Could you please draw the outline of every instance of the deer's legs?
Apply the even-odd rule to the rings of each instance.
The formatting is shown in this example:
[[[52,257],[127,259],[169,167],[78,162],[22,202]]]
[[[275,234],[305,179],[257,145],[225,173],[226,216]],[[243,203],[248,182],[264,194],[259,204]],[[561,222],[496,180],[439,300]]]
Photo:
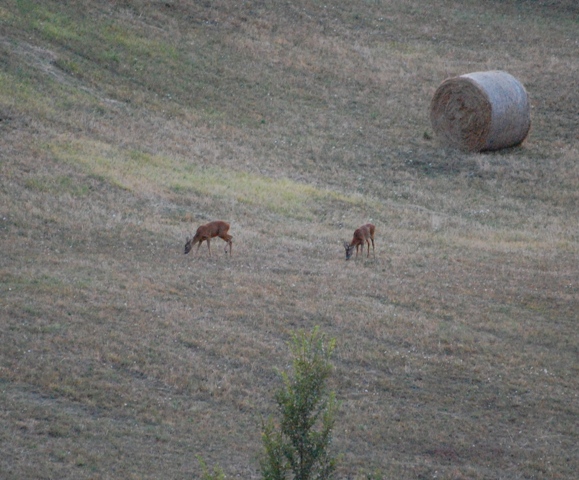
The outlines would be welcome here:
[[[225,234],[219,237],[221,238],[226,242],[225,251],[227,254],[227,243],[229,246],[229,253],[231,257],[232,245],[232,238],[234,238],[230,235]]]

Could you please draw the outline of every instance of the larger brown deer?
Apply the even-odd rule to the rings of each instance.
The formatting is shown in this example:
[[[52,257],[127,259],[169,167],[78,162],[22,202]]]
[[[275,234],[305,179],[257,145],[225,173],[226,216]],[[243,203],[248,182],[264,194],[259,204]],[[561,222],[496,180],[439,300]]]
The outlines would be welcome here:
[[[372,243],[373,253],[375,258],[375,249],[374,240],[375,226],[370,223],[362,226],[355,230],[352,241],[349,243],[344,241],[344,246],[346,253],[346,260],[348,260],[352,257],[354,246],[356,249],[356,258],[358,255],[358,249],[361,248],[362,255],[364,246],[366,242],[368,251],[367,256],[368,258],[369,256],[370,241]]]
[[[223,221],[213,221],[208,224],[199,226],[193,238],[187,238],[184,251],[184,254],[188,254],[194,245],[198,243],[197,252],[203,241],[207,242],[209,252],[209,256],[211,256],[210,243],[211,238],[218,237],[224,240],[229,246],[229,253],[231,256],[232,244],[232,236],[228,234],[230,226],[229,224]],[[225,247],[225,251],[227,254],[227,244]]]

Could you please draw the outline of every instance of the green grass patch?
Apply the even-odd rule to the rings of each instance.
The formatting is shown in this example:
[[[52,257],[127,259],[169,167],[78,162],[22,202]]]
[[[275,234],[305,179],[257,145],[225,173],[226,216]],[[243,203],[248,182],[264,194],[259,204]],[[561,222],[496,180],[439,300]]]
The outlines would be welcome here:
[[[222,201],[235,201],[262,208],[283,216],[294,218],[312,220],[315,216],[314,210],[318,204],[326,202],[342,202],[350,206],[371,205],[376,201],[353,194],[349,195],[328,189],[319,188],[285,178],[276,179],[245,172],[235,172],[217,167],[203,167],[190,163],[185,163],[183,159],[151,154],[133,149],[125,151],[106,144],[91,141],[83,142],[52,143],[47,147],[58,160],[83,166],[88,174],[106,178],[112,184],[124,189],[142,194],[148,192],[166,195],[171,192],[182,195],[188,192],[197,196],[209,197]],[[64,182],[66,187],[73,188],[62,179],[51,180],[47,187],[41,178],[29,181],[37,189],[53,188],[60,182]]]
[[[82,197],[87,195],[91,191],[87,185],[76,183],[74,179],[69,176],[58,176],[54,177],[50,176],[43,176],[41,177],[32,177],[25,180],[24,185],[28,188],[38,192],[49,193],[57,195],[65,194],[69,194],[76,197]]]

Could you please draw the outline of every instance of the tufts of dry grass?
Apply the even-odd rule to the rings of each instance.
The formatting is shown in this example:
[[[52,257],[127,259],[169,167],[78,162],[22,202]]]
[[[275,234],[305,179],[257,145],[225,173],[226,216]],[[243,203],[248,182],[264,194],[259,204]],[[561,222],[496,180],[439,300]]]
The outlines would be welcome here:
[[[304,0],[283,4],[130,0],[120,3],[7,1],[0,8],[0,336],[0,433],[2,478],[192,478],[201,475],[196,455],[240,478],[257,478],[261,420],[272,411],[277,368],[287,369],[289,333],[317,325],[338,341],[333,388],[342,404],[334,446],[343,455],[338,478],[359,478],[379,471],[387,478],[574,478],[577,465],[577,257],[579,250],[576,222],[579,186],[577,139],[577,27],[570,1],[551,8],[532,2],[462,2],[434,1],[352,2],[330,5]],[[522,147],[489,154],[467,154],[436,147],[426,111],[435,88],[447,76],[497,68],[506,69],[523,82],[532,99],[532,131]],[[218,238],[214,254],[183,255],[184,239],[201,223],[218,218],[230,221],[234,256],[227,257]],[[342,242],[368,220],[376,224],[377,258],[344,260]]]

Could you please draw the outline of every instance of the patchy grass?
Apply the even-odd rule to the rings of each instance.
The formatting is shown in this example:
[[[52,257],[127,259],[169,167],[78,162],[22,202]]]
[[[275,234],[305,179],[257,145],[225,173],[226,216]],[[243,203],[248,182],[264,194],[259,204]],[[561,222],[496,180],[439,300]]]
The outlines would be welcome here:
[[[335,449],[343,454],[338,478],[358,478],[381,471],[386,478],[573,478],[577,469],[578,365],[577,361],[579,153],[577,149],[577,7],[570,1],[547,6],[532,2],[450,1],[354,1],[340,5],[301,0],[285,4],[129,0],[121,3],[8,0],[0,6],[0,236],[3,244],[0,260],[0,433],[2,478],[195,478],[201,475],[197,454],[232,477],[257,478],[261,420],[272,411],[273,368],[287,368],[290,332],[318,325],[337,341],[333,385],[342,406],[335,437]],[[428,121],[428,103],[438,84],[450,75],[495,68],[510,70],[531,93],[533,127],[523,147],[487,154],[466,154],[437,148]],[[209,259],[206,248],[184,257],[183,241],[199,224],[218,217],[231,222],[234,255],[226,257],[221,240]],[[342,244],[359,224],[376,223],[376,256],[345,261]]]
[[[188,195],[213,198],[218,201],[229,202],[237,202],[264,209],[283,216],[313,220],[312,207],[321,202],[332,202],[341,203],[346,206],[369,205],[371,200],[365,199],[360,195],[347,195],[327,189],[322,189],[285,178],[276,179],[247,172],[236,172],[212,166],[201,167],[193,163],[185,163],[182,159],[150,154],[136,150],[122,151],[107,144],[87,142],[53,144],[47,147],[56,160],[84,166],[89,175],[105,178],[118,187],[140,194],[150,193],[166,197],[172,193],[182,196]],[[47,188],[39,184],[43,181],[35,181],[38,185],[38,189]],[[67,183],[62,177],[54,182]],[[59,184],[51,188],[60,188]]]

